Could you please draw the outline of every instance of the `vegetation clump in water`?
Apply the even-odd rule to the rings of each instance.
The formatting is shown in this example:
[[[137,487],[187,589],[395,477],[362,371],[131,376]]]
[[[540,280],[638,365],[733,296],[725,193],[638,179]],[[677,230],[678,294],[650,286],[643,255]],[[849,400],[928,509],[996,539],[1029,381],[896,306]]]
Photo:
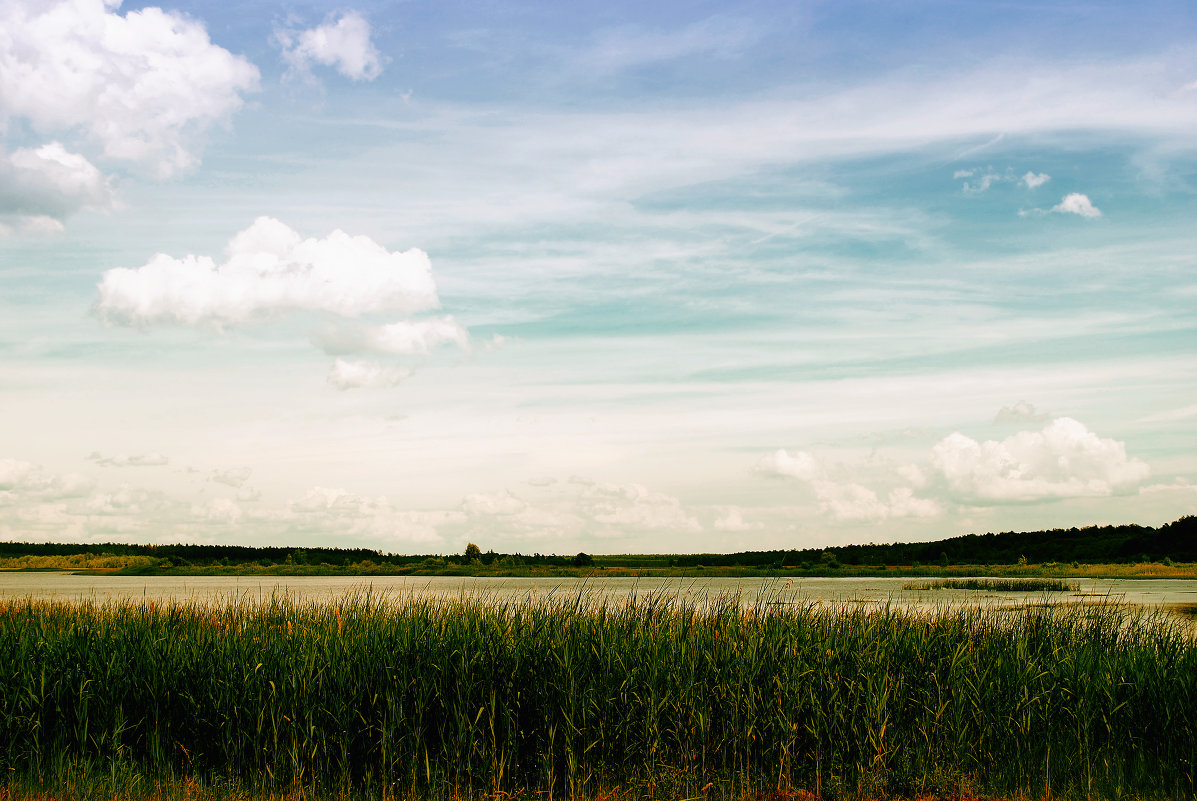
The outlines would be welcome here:
[[[929,582],[903,584],[903,590],[934,590],[938,589],[999,592],[1075,592],[1079,590],[1079,583],[1056,579],[1036,578],[1014,579],[996,579],[967,578],[963,579],[945,579]]]
[[[1193,798],[1197,732],[1197,651],[1189,631],[1161,616],[1131,616],[1109,604],[1068,609],[959,609],[923,616],[901,611],[825,606],[770,596],[747,606],[734,599],[704,607],[655,596],[614,604],[576,597],[560,602],[381,600],[364,595],[322,605],[287,601],[207,605],[0,603],[0,773],[14,793],[24,788],[58,797],[145,797],[164,785],[339,798],[555,796],[728,797],[807,791],[824,798],[984,793],[1028,797]]]

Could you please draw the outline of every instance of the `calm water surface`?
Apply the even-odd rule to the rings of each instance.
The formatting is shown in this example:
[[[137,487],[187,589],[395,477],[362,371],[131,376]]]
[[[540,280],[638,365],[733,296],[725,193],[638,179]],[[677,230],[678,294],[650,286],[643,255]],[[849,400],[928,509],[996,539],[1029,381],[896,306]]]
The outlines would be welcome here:
[[[903,585],[927,580],[906,578],[607,578],[603,579],[424,577],[150,577],[0,572],[0,599],[29,598],[70,601],[191,601],[225,603],[235,600],[256,601],[283,595],[300,602],[329,602],[350,594],[368,592],[376,598],[399,599],[414,597],[448,599],[481,597],[498,601],[530,598],[567,599],[581,593],[613,600],[657,594],[697,603],[734,595],[749,604],[765,596],[774,601],[809,603],[891,605],[918,608],[966,604],[1014,605],[1039,602],[1068,603],[1107,599],[1119,602],[1174,611],[1197,606],[1197,580],[1149,579],[1080,579],[1078,592],[987,592],[940,590],[904,590]]]

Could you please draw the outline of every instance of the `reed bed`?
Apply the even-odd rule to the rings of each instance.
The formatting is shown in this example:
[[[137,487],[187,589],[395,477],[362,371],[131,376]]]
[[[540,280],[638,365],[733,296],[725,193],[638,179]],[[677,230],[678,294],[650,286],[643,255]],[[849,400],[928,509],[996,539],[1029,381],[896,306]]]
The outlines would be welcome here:
[[[742,798],[807,791],[824,798],[907,797],[976,793],[1038,798],[1192,798],[1197,747],[1197,653],[1188,630],[1160,615],[1131,615],[1109,604],[1058,609],[951,609],[924,616],[888,608],[827,607],[773,594],[745,605],[735,598],[703,607],[660,596],[613,603],[581,596],[555,601],[381,599],[362,594],[319,606],[286,600],[218,605],[50,603],[28,600],[0,605],[0,768],[10,790],[56,797],[193,797],[177,788],[202,787],[212,797],[394,798],[575,797]]]
[[[945,579],[929,582],[918,582],[903,584],[903,590],[934,590],[941,589],[994,592],[1074,592],[1079,590],[1079,583],[1060,579],[1044,578],[1013,578],[1007,579],[971,578]]]

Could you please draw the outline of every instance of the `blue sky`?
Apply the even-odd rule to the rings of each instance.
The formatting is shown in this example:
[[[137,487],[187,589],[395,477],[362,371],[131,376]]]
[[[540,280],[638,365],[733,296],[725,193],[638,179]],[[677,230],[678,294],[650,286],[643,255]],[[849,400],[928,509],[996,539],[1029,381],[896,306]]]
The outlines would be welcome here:
[[[658,3],[352,3],[154,4],[4,0],[0,63],[0,388],[0,538],[314,544],[414,552],[459,552],[468,541],[506,552],[680,552],[930,539],[963,533],[1115,522],[1162,523],[1197,511],[1197,225],[1197,13],[1189,3]]]

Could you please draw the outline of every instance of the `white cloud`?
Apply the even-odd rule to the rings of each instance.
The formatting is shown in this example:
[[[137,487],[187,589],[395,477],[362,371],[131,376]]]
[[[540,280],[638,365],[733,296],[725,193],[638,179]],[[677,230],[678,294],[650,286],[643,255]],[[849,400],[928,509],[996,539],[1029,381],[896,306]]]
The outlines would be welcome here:
[[[227,525],[234,525],[240,522],[243,516],[243,511],[237,502],[226,498],[215,498],[192,506],[190,512],[192,519],[204,523],[213,523]]]
[[[858,483],[815,480],[810,483],[821,511],[842,522],[880,521],[905,518],[924,519],[936,517],[943,511],[935,500],[915,497],[912,489],[904,487],[894,488],[884,500],[874,491]]]
[[[160,253],[141,267],[108,269],[101,278],[96,309],[106,322],[127,325],[173,324],[220,327],[287,312],[323,312],[349,318],[370,314],[423,312],[440,306],[428,256],[419,249],[392,253],[366,236],[351,236],[337,229],[324,239],[305,238],[275,218],[261,217],[229,241],[224,262],[217,264],[211,257],[190,255],[178,259]],[[450,315],[370,326],[342,320],[313,335],[313,342],[330,355],[368,353],[384,355],[422,355],[445,343],[471,350],[469,331]],[[337,357],[330,369],[327,382],[339,389],[395,386],[412,374],[409,369]]]
[[[345,360],[339,358],[334,361],[327,378],[328,383],[340,390],[363,388],[382,388],[396,386],[411,375],[411,371],[401,368],[388,367],[370,362]]]
[[[888,498],[888,517],[895,518],[929,519],[940,516],[943,510],[939,503],[932,499],[916,497],[911,488],[899,487],[890,491]]]
[[[652,491],[638,484],[595,483],[585,486],[580,496],[578,510],[581,515],[597,523],[618,528],[622,531],[639,530],[685,532],[702,530],[701,524],[685,510],[678,498]]]
[[[93,488],[93,482],[85,476],[75,474],[57,475],[37,464],[9,458],[0,459],[0,504],[18,503],[34,499],[38,500],[77,497],[87,494]]]
[[[1039,173],[1037,174],[1032,171],[1029,171],[1022,176],[1021,181],[1027,188],[1034,189],[1050,181],[1051,177],[1045,173]]]
[[[468,519],[468,526],[460,532],[474,538],[514,542],[532,540],[573,540],[567,548],[586,547],[586,539],[634,541],[645,534],[692,534],[703,530],[702,522],[677,498],[636,484],[598,482],[576,476],[567,481],[527,483],[518,496],[506,490],[468,495],[460,507]],[[727,526],[744,526],[743,530],[758,527],[729,512],[721,518]]]
[[[106,210],[112,206],[112,191],[109,181],[85,157],[68,151],[58,142],[52,142],[35,149],[21,148],[6,157],[0,151],[0,219],[10,218],[16,226],[36,230],[35,220],[48,220],[60,230],[62,219],[83,208]]]
[[[213,471],[210,478],[214,482],[235,488],[241,488],[248,481],[252,474],[252,469],[248,467],[236,467],[226,469]]]
[[[805,481],[810,481],[822,476],[822,469],[814,458],[805,451],[800,451],[791,456],[785,449],[779,449],[773,453],[761,458],[754,467],[754,471],[760,474],[773,477],[794,478]]]
[[[411,354],[426,353],[436,345],[452,343],[463,349],[467,348],[469,343],[469,335],[466,329],[455,321],[450,315],[444,318],[418,321],[403,321],[377,327],[367,333],[367,346],[372,352],[390,354]]]
[[[737,533],[764,529],[764,523],[745,520],[742,508],[733,506],[725,506],[716,508],[718,516],[712,525],[713,529],[724,532]]]
[[[6,0],[0,7],[0,107],[8,116],[25,117],[36,131],[49,132],[83,131],[102,146],[105,157],[141,164],[163,177],[197,164],[197,137],[214,124],[224,121],[243,104],[242,94],[257,89],[259,73],[251,63],[212,43],[203,24],[185,15],[151,7],[119,15],[120,0]]]
[[[258,315],[297,310],[324,311],[351,317],[374,312],[416,312],[437,307],[438,299],[428,257],[423,251],[390,252],[366,236],[351,236],[337,229],[325,239],[304,238],[280,221],[262,216],[228,243],[228,260],[218,265],[210,257],[189,255],[180,260],[160,253],[139,269],[117,268],[105,272],[99,285],[98,309],[106,321],[132,325],[170,324],[239,323]]]
[[[255,488],[246,486],[242,486],[237,489],[235,497],[239,502],[254,502],[260,500],[262,496],[261,491]]]
[[[929,481],[925,471],[919,466],[915,464],[908,464],[898,467],[896,472],[914,488],[920,489],[924,488],[928,485]]]
[[[341,488],[313,487],[302,497],[292,500],[283,511],[258,515],[259,519],[283,523],[288,531],[298,530],[318,532],[322,536],[348,536],[356,538],[424,546],[442,542],[441,527],[462,523],[466,517],[460,512],[437,510],[401,510],[394,508],[387,496],[370,496],[354,493]]]
[[[330,355],[369,353],[384,355],[417,355],[426,354],[438,346],[445,344],[454,344],[466,351],[470,346],[470,338],[468,330],[454,320],[451,315],[440,318],[399,322],[378,326],[358,326],[342,325],[328,328],[318,333],[315,338],[316,344]]]
[[[282,49],[283,56],[293,70],[299,73],[308,73],[313,63],[334,68],[342,75],[356,81],[375,79],[382,73],[383,59],[372,42],[369,22],[358,11],[347,11],[335,20],[331,17],[323,24],[315,28],[299,31],[276,29],[275,36]]]
[[[1139,488],[1139,495],[1150,495],[1168,493],[1178,493],[1197,496],[1197,485],[1192,484],[1185,477],[1177,477],[1171,483],[1146,485]]]
[[[169,502],[162,493],[134,487],[123,483],[119,488],[111,492],[97,491],[89,497],[82,514],[115,517],[134,517],[149,513],[158,508],[167,506]]]
[[[1069,213],[1088,218],[1094,218],[1102,216],[1102,212],[1094,206],[1086,195],[1078,193],[1070,193],[1057,205],[1050,210],[1056,213]]]
[[[143,454],[127,455],[123,454],[109,457],[93,451],[87,458],[99,465],[118,467],[133,467],[164,466],[169,464],[169,457],[157,452],[152,452]]]
[[[1134,422],[1142,423],[1170,422],[1197,417],[1197,404],[1176,408],[1142,417]]]
[[[497,493],[477,493],[466,496],[462,505],[462,510],[467,514],[473,516],[506,516],[517,515],[524,512],[529,505],[505,490]]]
[[[962,186],[962,190],[965,194],[976,195],[986,192],[994,183],[1001,182],[1008,179],[990,169],[978,176],[972,181],[965,181]],[[970,170],[967,177],[972,177],[973,171]]]
[[[379,112],[373,122],[392,137],[393,145],[361,155],[356,178],[342,174],[337,177],[369,183],[392,178],[408,188],[385,213],[399,213],[407,227],[443,227],[446,236],[458,236],[461,213],[468,214],[475,230],[560,219],[610,220],[610,215],[624,213],[629,198],[655,191],[736,177],[777,164],[802,164],[827,158],[900,152],[938,142],[949,148],[993,139],[995,132],[1014,137],[1042,132],[1084,130],[1097,134],[1154,136],[1187,147],[1197,123],[1197,103],[1152,89],[1175,84],[1177,54],[1168,53],[1141,60],[1101,60],[1086,64],[988,62],[986,68],[946,73],[929,82],[901,70],[850,85],[808,82],[738,100],[716,103],[680,100],[666,108],[644,106],[622,110],[470,109],[461,105],[427,106],[428,115],[399,125],[390,114]]]
[[[4,222],[0,214],[0,236],[20,236],[24,235],[41,236],[54,235],[62,232],[66,229],[60,220],[44,215],[15,215]]]
[[[1006,502],[1031,502],[1070,497],[1096,497],[1133,491],[1151,472],[1144,462],[1127,456],[1124,444],[1111,439],[1102,439],[1072,418],[1057,418],[1040,432],[1022,431],[1001,441],[978,442],[958,432],[949,435],[932,448],[932,463],[953,498],[963,503],[982,505]]]
[[[579,66],[590,72],[608,74],[631,68],[698,55],[722,58],[734,57],[755,42],[760,36],[760,29],[746,20],[717,15],[674,31],[651,32],[633,28],[610,29],[599,33],[593,46],[573,56]]]
[[[837,480],[828,477],[827,471],[816,458],[803,450],[792,456],[784,450],[779,450],[759,460],[754,471],[761,475],[796,479],[810,487],[821,512],[843,522],[880,521],[892,518],[928,518],[938,516],[941,512],[939,504],[932,500],[915,497],[911,488],[901,487],[891,490],[887,498],[881,497],[873,490],[857,482]],[[899,469],[899,473],[915,484],[925,483],[920,469],[913,464]]]
[[[1021,400],[1011,406],[1004,406],[995,414],[994,422],[1001,424],[1033,422],[1039,422],[1047,419],[1048,415],[1036,409],[1034,405],[1024,400]]]
[[[997,172],[991,166],[983,171],[979,168],[965,169],[954,171],[953,179],[970,179],[963,182],[962,189],[965,194],[974,195],[982,194],[996,184],[1003,183],[1018,183],[1030,189],[1034,189],[1050,181],[1050,176],[1044,173],[1035,173],[1029,170],[1022,177],[1017,177],[1011,168],[1006,168],[1004,172]]]

